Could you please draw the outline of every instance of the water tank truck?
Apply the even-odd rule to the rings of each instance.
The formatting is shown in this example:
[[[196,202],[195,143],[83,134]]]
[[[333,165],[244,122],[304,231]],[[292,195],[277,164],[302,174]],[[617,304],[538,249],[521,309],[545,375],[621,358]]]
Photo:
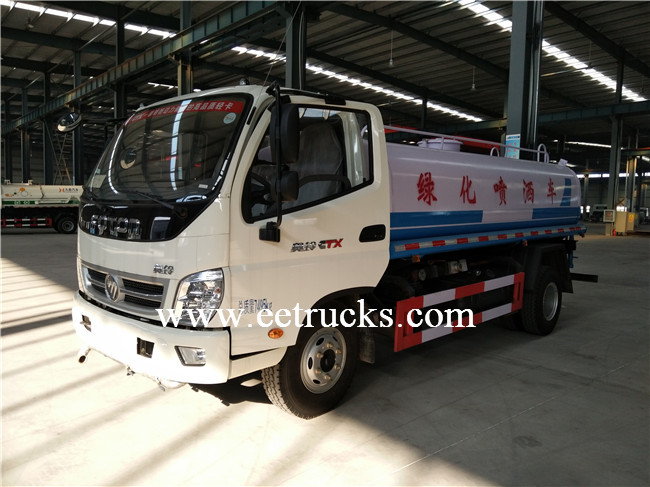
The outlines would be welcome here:
[[[580,190],[576,175],[565,165],[551,163],[545,151],[520,152],[522,159],[504,158],[505,148],[490,142],[491,153],[480,154],[464,152],[471,140],[417,131],[408,134],[421,144],[387,143],[382,117],[376,106],[331,96],[273,87],[239,86],[209,90],[171,99],[136,111],[116,134],[96,166],[81,198],[78,261],[79,289],[74,298],[73,323],[83,345],[78,357],[82,362],[93,349],[123,364],[128,372],[146,375],[163,387],[224,382],[259,370],[266,393],[273,403],[298,417],[311,418],[334,408],[350,386],[358,360],[373,362],[375,337],[388,334],[396,352],[497,318],[539,336],[551,333],[559,318],[563,293],[572,291],[572,260],[576,236],[586,233],[579,221]]]

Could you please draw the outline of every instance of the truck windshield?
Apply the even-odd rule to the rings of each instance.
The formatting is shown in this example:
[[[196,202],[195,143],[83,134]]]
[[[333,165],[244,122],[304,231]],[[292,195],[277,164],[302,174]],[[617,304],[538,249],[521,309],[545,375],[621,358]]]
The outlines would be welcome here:
[[[142,199],[148,198],[157,200],[178,202],[204,199],[210,193],[219,189],[229,161],[234,144],[248,109],[248,96],[230,94],[219,97],[188,99],[139,111],[127,120],[106,149],[88,182],[88,187],[94,198],[105,200]]]

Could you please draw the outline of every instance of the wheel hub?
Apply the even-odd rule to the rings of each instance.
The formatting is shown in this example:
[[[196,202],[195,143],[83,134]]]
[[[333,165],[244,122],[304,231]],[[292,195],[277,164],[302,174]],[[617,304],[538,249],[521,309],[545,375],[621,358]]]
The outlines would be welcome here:
[[[343,370],[346,361],[347,351],[344,336],[337,330],[324,328],[317,331],[308,341],[303,351],[300,370],[302,381],[306,388],[313,393],[323,393],[331,389],[339,379]]]
[[[557,286],[554,282],[550,282],[544,291],[542,302],[542,310],[544,318],[548,321],[551,321],[555,315],[557,311],[559,299],[559,291]]]

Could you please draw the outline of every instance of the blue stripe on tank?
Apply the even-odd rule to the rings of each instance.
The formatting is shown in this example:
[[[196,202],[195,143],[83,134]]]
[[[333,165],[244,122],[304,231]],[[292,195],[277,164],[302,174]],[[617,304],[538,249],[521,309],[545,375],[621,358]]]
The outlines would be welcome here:
[[[390,214],[390,226],[394,229],[407,229],[415,227],[429,227],[447,225],[456,225],[481,223],[483,218],[483,210],[477,210],[475,211],[443,211],[421,212],[395,212]],[[579,216],[579,207],[555,207],[553,208],[539,208],[533,209],[532,216],[532,220],[547,219],[571,219]],[[502,222],[507,227],[523,223],[521,222]]]
[[[533,210],[532,219],[534,220],[551,219],[555,221],[560,220],[558,223],[564,223],[565,218],[568,223],[574,223],[579,215],[579,207],[555,207],[553,208],[539,208]]]
[[[579,216],[579,207],[556,207],[533,209],[531,220],[482,223],[483,215],[483,210],[469,211],[449,211],[407,212],[391,213],[390,222],[391,222],[390,237],[391,241],[415,238],[436,237],[467,232],[472,233],[479,231],[484,232],[509,230],[513,228],[527,228],[547,224],[567,225],[577,223]]]
[[[451,225],[474,223],[481,223],[483,215],[483,210],[473,210],[471,211],[440,211],[418,212],[407,212],[391,213],[390,218],[390,222],[391,228],[416,227],[428,226]]]
[[[536,221],[531,220],[517,221],[493,223],[462,225],[455,225],[426,226],[422,226],[415,228],[390,228],[390,240],[393,241],[432,237],[443,237],[452,234],[469,234],[479,232],[495,232],[508,231],[514,228],[529,228],[539,226],[540,222],[546,223],[546,220],[540,220]],[[554,220],[550,220],[554,224],[564,224],[569,222]]]
[[[407,212],[391,213],[390,219],[391,225],[390,235],[392,240],[397,239],[405,239],[448,234],[451,226],[457,231],[468,231],[477,227],[482,222],[483,212],[480,210],[476,211],[440,211],[418,212]]]

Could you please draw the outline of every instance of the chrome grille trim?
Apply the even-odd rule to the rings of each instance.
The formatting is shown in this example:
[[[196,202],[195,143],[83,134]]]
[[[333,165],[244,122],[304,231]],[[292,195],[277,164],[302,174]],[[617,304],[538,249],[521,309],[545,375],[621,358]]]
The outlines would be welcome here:
[[[113,308],[150,318],[159,318],[155,310],[163,307],[166,290],[168,286],[168,280],[133,275],[121,272],[116,272],[89,265],[81,262],[81,275],[86,293],[95,300]],[[120,299],[114,301],[107,296],[105,288],[105,279],[109,274],[116,280],[120,290]]]

